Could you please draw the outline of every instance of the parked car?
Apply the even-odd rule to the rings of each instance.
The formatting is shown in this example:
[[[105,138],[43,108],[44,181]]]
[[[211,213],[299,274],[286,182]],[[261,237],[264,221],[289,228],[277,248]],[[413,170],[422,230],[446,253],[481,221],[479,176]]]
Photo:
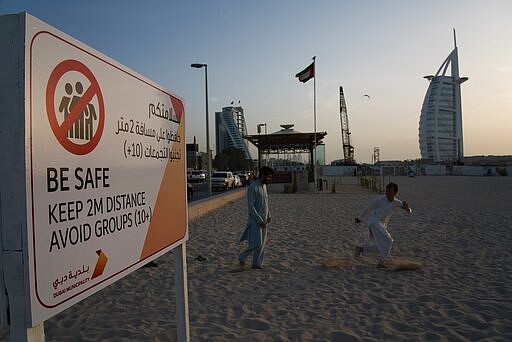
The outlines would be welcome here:
[[[241,183],[241,186],[247,186],[250,178],[249,174],[243,172],[239,172],[238,175],[240,179]]]
[[[188,172],[191,172],[189,173],[187,179],[188,177],[188,181],[193,182],[202,182],[206,180],[206,174],[204,171],[200,170],[193,170]]]
[[[242,185],[241,179],[239,175],[237,174],[235,175],[234,176],[234,182],[233,186],[234,188],[239,187],[243,186]]]
[[[212,174],[211,185],[212,183],[212,190],[218,189],[222,189],[226,190],[234,187],[234,181],[235,179],[233,173],[230,171],[217,171]]]

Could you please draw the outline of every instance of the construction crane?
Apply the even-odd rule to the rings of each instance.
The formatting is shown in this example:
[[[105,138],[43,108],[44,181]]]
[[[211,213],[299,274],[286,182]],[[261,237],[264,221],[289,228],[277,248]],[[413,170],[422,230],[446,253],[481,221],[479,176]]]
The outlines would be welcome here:
[[[351,144],[350,134],[348,120],[348,114],[342,86],[340,86],[340,117],[341,123],[342,143],[344,158],[344,164],[355,164],[354,155],[354,148]]]

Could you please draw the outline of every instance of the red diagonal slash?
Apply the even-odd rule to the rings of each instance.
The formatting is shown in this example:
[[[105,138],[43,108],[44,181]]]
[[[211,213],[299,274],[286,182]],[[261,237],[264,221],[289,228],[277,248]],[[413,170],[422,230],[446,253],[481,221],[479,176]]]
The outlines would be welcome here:
[[[94,96],[98,93],[99,89],[97,89],[96,85],[91,84],[91,85],[80,99],[75,105],[59,127],[59,131],[55,133],[58,140],[65,139],[68,131],[79,117],[87,106]]]

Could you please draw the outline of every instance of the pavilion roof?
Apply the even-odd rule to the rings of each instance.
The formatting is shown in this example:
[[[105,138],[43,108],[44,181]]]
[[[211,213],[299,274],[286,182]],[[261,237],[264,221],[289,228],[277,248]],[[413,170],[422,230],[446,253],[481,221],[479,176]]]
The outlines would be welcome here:
[[[282,134],[252,135],[244,136],[248,140],[259,149],[264,150],[304,150],[308,151],[313,149],[315,142],[315,133],[294,133]],[[323,144],[323,139],[327,134],[327,132],[316,132],[316,144]]]

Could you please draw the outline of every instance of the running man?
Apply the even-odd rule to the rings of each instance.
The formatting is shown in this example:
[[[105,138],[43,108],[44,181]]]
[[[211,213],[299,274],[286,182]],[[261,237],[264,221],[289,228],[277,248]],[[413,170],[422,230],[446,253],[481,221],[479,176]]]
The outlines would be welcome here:
[[[367,208],[355,219],[356,224],[362,222],[361,218],[365,220],[367,228],[365,233],[363,246],[355,247],[354,257],[368,253],[380,253],[378,268],[386,268],[385,262],[389,256],[393,242],[393,239],[387,230],[387,225],[395,208],[399,208],[403,209],[411,213],[412,211],[407,202],[401,200],[395,197],[398,191],[398,184],[390,182],[386,187],[386,194],[379,196],[369,204]]]

